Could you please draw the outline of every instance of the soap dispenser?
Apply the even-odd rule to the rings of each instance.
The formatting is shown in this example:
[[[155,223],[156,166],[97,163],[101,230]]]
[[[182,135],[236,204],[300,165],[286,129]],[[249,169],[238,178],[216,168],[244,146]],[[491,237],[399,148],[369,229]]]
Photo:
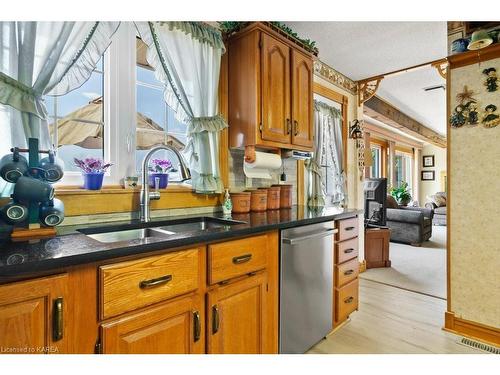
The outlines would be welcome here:
[[[225,189],[225,194],[223,206],[223,213],[225,216],[230,215],[231,215],[232,209],[232,203],[229,192],[229,189]]]

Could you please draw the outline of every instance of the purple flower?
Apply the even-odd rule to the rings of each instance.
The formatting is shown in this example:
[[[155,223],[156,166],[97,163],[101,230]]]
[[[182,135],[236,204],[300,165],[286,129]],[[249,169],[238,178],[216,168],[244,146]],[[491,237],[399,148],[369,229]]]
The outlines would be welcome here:
[[[85,173],[104,173],[113,164],[109,163],[104,163],[103,159],[97,158],[88,158],[82,159],[74,158],[74,162],[77,167],[81,169]]]
[[[168,173],[172,168],[172,164],[170,160],[166,159],[152,159],[150,163],[148,168],[150,172],[157,173]]]

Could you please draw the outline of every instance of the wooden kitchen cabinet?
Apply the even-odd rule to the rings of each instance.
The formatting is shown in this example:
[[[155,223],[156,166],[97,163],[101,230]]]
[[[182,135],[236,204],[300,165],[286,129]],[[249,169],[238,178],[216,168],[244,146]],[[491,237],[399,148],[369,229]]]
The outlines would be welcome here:
[[[147,308],[131,315],[106,323],[101,326],[102,353],[107,354],[191,354],[196,353],[201,354],[205,352],[204,339],[204,312],[202,298],[198,295],[191,295],[173,300],[154,307]]]
[[[312,151],[313,143],[313,56],[263,23],[256,22],[228,39],[228,107],[230,127],[229,131],[230,147],[258,146],[262,148],[280,148]]]
[[[67,332],[70,318],[67,300],[68,295],[67,286],[67,274],[60,275],[13,283],[0,286],[0,347],[2,353],[40,354],[47,353],[66,353],[69,340]]]
[[[207,302],[208,320],[207,343],[208,354],[252,354],[271,353],[270,342],[265,333],[269,312],[267,306],[267,272],[260,272],[226,285],[218,287],[208,292]]]

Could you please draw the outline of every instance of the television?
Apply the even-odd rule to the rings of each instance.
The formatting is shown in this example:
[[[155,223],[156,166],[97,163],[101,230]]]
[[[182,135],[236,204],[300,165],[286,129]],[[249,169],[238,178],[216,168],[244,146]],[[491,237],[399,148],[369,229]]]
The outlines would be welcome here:
[[[386,209],[387,187],[387,178],[367,178],[364,182],[364,192],[365,208],[364,206],[365,223],[368,227],[370,225],[377,226],[386,226]]]

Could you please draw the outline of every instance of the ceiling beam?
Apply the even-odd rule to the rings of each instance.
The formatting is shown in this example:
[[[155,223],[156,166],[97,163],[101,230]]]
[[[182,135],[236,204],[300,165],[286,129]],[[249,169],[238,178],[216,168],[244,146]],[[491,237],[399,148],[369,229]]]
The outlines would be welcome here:
[[[391,104],[376,96],[374,96],[365,102],[363,108],[364,114],[408,134],[424,141],[435,145],[439,147],[446,148],[447,143],[445,137],[405,114]]]

